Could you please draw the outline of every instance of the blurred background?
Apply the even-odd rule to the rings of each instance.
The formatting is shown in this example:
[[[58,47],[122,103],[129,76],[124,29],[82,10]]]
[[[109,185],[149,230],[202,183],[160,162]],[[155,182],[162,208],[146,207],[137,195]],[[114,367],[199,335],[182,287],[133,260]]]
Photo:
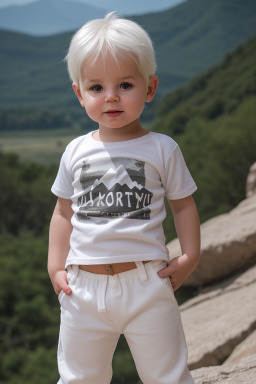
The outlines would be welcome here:
[[[99,0],[95,6],[95,0],[0,0],[0,236],[0,383],[5,384],[43,384],[56,383],[58,379],[56,356],[59,325],[59,307],[48,277],[46,268],[47,260],[48,227],[55,201],[49,190],[56,176],[60,157],[67,144],[74,138],[96,129],[75,98],[64,61],[73,32],[88,20],[103,16],[109,11],[115,10],[120,15],[136,21],[148,31],[155,46],[160,83],[157,97],[153,103],[146,106],[142,118],[145,128],[166,134],[174,138],[180,145],[189,168],[198,186],[198,191],[195,196],[202,223],[222,213],[228,212],[245,198],[245,186],[249,168],[256,160],[256,2],[252,0],[147,0],[123,2],[116,0]],[[112,384],[139,384],[139,379],[124,339],[121,337],[114,359],[114,374]],[[167,243],[176,236],[169,208],[164,225]],[[198,292],[190,287],[177,291],[177,299],[180,304]]]

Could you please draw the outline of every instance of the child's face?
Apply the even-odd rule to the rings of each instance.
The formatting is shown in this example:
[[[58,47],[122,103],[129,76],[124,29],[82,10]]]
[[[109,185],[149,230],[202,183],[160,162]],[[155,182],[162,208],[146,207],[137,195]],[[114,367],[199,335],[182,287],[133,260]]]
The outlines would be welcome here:
[[[91,65],[84,65],[82,68],[80,87],[79,89],[75,83],[73,86],[81,104],[86,110],[89,117],[93,120],[99,123],[100,129],[109,128],[115,129],[130,126],[131,124],[140,126],[139,118],[144,108],[145,101],[152,101],[155,91],[152,86],[153,81],[156,89],[158,81],[157,77],[154,75],[147,86],[144,76],[139,71],[137,65],[131,60],[119,59],[118,64],[111,55],[107,55],[104,61],[101,57],[97,62]]]

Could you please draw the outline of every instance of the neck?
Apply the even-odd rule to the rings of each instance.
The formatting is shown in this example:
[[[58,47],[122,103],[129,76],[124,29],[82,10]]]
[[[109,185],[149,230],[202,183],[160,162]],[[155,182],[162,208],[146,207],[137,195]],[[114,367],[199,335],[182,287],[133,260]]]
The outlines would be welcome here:
[[[110,128],[103,126],[99,126],[99,129],[93,134],[93,138],[96,140],[104,142],[115,142],[126,141],[138,138],[148,134],[148,131],[144,129],[141,125],[139,121],[136,124],[132,123],[127,126],[118,128]]]

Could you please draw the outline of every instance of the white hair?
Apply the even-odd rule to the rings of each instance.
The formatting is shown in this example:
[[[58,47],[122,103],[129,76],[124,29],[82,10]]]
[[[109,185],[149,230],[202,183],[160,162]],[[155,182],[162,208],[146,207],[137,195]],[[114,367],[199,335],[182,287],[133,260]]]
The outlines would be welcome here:
[[[117,17],[114,12],[106,14],[105,19],[96,19],[88,22],[81,27],[75,34],[72,39],[66,59],[68,66],[68,70],[71,80],[79,86],[82,65],[85,63],[91,64],[95,62],[100,56],[104,58],[109,52],[117,62],[119,58],[124,57],[133,60],[144,77],[147,83],[156,70],[156,64],[153,46],[150,38],[146,31],[136,23],[130,20]]]

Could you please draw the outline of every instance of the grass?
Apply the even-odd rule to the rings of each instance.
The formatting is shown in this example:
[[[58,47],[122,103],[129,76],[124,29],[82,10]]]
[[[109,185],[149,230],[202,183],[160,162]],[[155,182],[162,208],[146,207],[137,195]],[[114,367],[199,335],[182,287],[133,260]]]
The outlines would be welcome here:
[[[0,152],[9,153],[16,153],[22,161],[30,161],[45,164],[58,164],[62,154],[70,141],[79,136],[88,133],[79,129],[55,129],[51,130],[38,130],[6,131],[0,132]],[[143,123],[144,128],[150,130],[150,123]]]
[[[18,154],[22,161],[30,161],[47,164],[52,163],[58,163],[63,152],[67,144],[76,137],[84,133],[79,130],[64,130],[55,129],[57,130],[45,131],[24,131],[0,132],[0,151],[7,153],[11,152]]]

